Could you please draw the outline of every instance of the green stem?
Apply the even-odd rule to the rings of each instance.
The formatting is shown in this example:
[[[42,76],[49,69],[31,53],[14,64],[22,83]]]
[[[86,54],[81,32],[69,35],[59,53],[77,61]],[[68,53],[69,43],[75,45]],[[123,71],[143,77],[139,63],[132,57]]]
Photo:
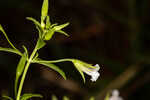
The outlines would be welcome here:
[[[41,63],[39,62],[44,63],[55,63],[67,61],[71,61],[71,62],[75,59],[62,59],[58,60],[53,60],[49,61],[39,60],[33,60],[32,63],[39,63],[37,62]]]
[[[20,98],[23,86],[24,81],[29,67],[31,63],[33,58],[35,55],[37,51],[37,44],[31,55],[26,65],[21,79],[18,91],[16,100],[20,100]]]

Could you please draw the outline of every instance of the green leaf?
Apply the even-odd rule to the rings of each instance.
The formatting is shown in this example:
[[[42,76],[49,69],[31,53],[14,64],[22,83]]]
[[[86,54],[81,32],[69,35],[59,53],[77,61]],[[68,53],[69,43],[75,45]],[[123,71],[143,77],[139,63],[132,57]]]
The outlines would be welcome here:
[[[17,50],[13,44],[11,42],[8,37],[6,33],[0,23],[0,30],[4,35],[8,42],[12,47],[13,48]]]
[[[41,11],[41,20],[43,23],[46,17],[48,12],[48,0],[44,0],[43,3]]]
[[[25,18],[31,21],[36,25],[40,27],[41,27],[41,24],[35,19],[31,17],[27,17]]]
[[[54,34],[55,31],[52,29],[51,29],[45,34],[44,39],[45,40],[50,40]]]
[[[51,25],[50,18],[48,15],[46,18],[46,29],[49,29]]]
[[[31,17],[29,17],[25,18],[31,21],[35,24],[36,27],[39,32],[39,37],[43,36],[42,35],[42,28],[40,23],[35,19]]]
[[[27,58],[26,57],[26,53],[24,53],[20,59],[20,60],[17,66],[16,73],[15,87],[15,96],[17,93],[17,89],[18,81],[23,72]]]
[[[26,57],[28,60],[28,52],[27,48],[23,45],[22,47],[23,47],[25,51]]]
[[[58,25],[58,23],[54,23],[56,24],[53,24],[49,27],[52,28]]]
[[[43,41],[43,40],[39,38],[37,43],[37,47],[35,47],[39,50],[40,49],[46,45],[45,41]]]
[[[13,100],[14,99],[8,96],[4,96],[6,95],[3,96],[1,97],[9,100]]]
[[[25,94],[21,96],[21,100],[27,100],[33,97],[38,97],[42,98],[43,96],[39,94]]]
[[[22,56],[22,53],[15,49],[7,48],[0,47],[0,51],[2,51],[14,53],[19,55]]]
[[[64,72],[57,66],[53,64],[49,63],[46,63],[45,60],[40,60],[40,62],[36,62],[36,63],[44,65],[56,71],[66,80],[66,76]],[[37,60],[38,60],[38,59],[37,58]],[[43,62],[42,63],[42,61],[43,61]]]
[[[54,95],[52,95],[52,100],[58,100],[56,96]]]
[[[69,25],[68,21],[67,23],[61,25],[55,26],[54,25],[54,30],[57,31],[62,29]]]
[[[66,96],[65,97],[64,95],[63,100],[71,100]]]
[[[69,36],[67,33],[61,30],[59,30],[55,32],[58,32],[65,35],[65,36]]]

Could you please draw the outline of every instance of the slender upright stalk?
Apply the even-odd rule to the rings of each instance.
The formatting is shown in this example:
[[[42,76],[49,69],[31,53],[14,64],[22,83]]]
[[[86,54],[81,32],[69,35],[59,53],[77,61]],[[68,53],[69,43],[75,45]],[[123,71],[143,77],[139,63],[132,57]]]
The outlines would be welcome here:
[[[20,98],[23,86],[26,75],[29,67],[31,63],[33,58],[35,55],[37,51],[37,43],[28,61],[27,62],[22,76],[21,79],[18,91],[17,95],[16,100],[20,100]]]

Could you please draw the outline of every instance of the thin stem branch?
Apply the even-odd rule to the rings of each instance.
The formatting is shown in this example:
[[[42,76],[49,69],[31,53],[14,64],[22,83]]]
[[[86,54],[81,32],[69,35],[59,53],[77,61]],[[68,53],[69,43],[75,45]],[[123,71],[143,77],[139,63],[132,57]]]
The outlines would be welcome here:
[[[15,100],[20,100],[20,98],[23,86],[26,75],[29,67],[31,63],[33,58],[35,55],[37,51],[37,44],[31,55],[26,65],[21,79],[18,91],[17,95],[17,99]]]
[[[60,62],[71,61],[72,63],[73,59],[60,59],[58,60],[53,60],[49,61],[41,60],[33,60],[32,63],[39,63],[37,62],[41,63],[39,62],[44,63],[56,63]]]

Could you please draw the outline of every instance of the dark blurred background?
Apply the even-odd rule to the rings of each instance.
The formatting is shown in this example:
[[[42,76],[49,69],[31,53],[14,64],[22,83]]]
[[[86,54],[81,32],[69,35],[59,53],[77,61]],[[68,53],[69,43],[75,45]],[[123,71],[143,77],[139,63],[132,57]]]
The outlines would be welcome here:
[[[48,60],[66,58],[75,58],[94,64],[100,64],[101,68],[100,71],[101,75],[99,79],[94,83],[90,81],[90,77],[86,74],[86,83],[84,84],[79,73],[71,63],[62,63],[56,64],[66,72],[67,80],[63,80],[59,74],[50,69],[38,64],[32,64],[27,75],[25,82],[23,91],[31,93],[40,93],[45,97],[41,100],[50,100],[52,94],[55,94],[60,100],[64,95],[68,96],[72,100],[88,100],[89,97],[94,96],[98,100],[103,100],[106,93],[114,89],[118,89],[120,91],[120,95],[126,100],[149,100],[150,88],[150,45],[149,47],[150,39],[149,29],[150,15],[150,0],[78,0],[49,0],[49,14],[51,18],[51,22],[62,24],[66,22],[70,22],[70,25],[64,29],[71,37],[66,37],[56,33],[52,40],[47,42],[47,46],[40,50],[40,57]],[[23,50],[22,45],[26,46],[30,53],[33,49],[38,35],[35,26],[30,21],[26,20],[26,17],[32,17],[40,20],[40,12],[43,0],[0,0],[0,21],[10,39],[18,49]],[[5,52],[0,52],[0,93],[10,95],[8,96],[13,96],[13,89],[15,77],[15,69],[19,60],[17,55]],[[9,47],[8,43],[2,34],[0,34],[0,47]]]

